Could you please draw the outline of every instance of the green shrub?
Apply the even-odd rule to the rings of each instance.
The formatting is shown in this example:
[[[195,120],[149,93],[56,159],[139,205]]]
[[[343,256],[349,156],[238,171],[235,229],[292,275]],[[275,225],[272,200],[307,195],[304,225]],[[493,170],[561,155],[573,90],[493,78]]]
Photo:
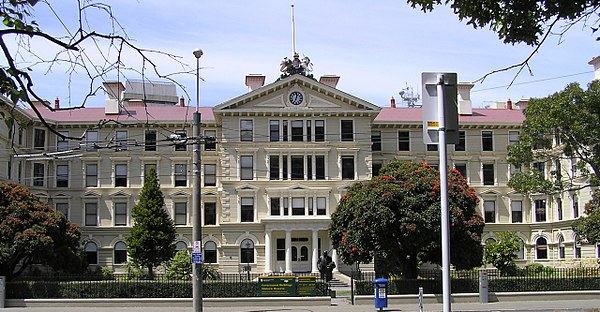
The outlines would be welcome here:
[[[545,266],[539,263],[534,263],[527,265],[525,268],[525,274],[529,276],[534,276],[540,274],[542,274],[551,275],[555,273],[555,269],[553,267]]]
[[[186,250],[179,250],[175,255],[168,265],[166,272],[166,277],[170,279],[181,280],[191,280],[192,274],[192,267],[191,254]],[[213,267],[214,266],[204,264],[202,267],[202,280],[220,280],[220,274],[217,268]]]

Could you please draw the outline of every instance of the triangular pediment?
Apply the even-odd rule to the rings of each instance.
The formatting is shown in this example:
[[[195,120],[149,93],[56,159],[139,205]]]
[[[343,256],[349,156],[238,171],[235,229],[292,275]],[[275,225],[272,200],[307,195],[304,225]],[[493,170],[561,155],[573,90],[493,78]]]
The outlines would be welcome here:
[[[130,194],[122,191],[118,191],[109,195],[111,197],[129,197],[132,195]]]
[[[89,191],[85,193],[81,196],[84,198],[97,198],[101,197],[101,195],[97,193],[92,191]]]
[[[258,191],[259,188],[255,186],[247,184],[243,185],[236,187],[236,191],[239,192],[246,192],[250,191],[254,192]]]
[[[218,115],[223,114],[254,114],[258,115],[271,114],[313,114],[317,113],[332,114],[340,113],[351,114],[375,115],[380,111],[379,107],[364,100],[312,79],[301,75],[292,75],[232,99],[216,106],[213,111]]]
[[[479,196],[486,197],[490,197],[502,195],[500,193],[492,189],[488,189],[479,193]]]
[[[170,195],[171,198],[177,197],[181,198],[182,197],[189,197],[192,195],[186,192],[180,191],[178,191]]]
[[[63,199],[69,198],[73,197],[69,194],[63,193],[58,193],[53,195],[52,194],[52,198],[61,198]]]
[[[49,197],[49,195],[47,193],[43,192],[38,192],[34,193],[34,195],[41,199],[44,199],[46,202]]]

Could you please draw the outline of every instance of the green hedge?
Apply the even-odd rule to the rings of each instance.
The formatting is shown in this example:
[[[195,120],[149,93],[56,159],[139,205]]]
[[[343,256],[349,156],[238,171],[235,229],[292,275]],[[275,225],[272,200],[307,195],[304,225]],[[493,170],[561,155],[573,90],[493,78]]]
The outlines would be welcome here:
[[[54,298],[192,298],[192,285],[190,281],[145,281],[111,280],[107,281],[15,281],[6,283],[6,299],[31,299]],[[203,297],[208,298],[235,297],[251,297],[258,296],[259,288],[258,282],[236,282],[204,281],[203,286]],[[322,282],[316,282],[316,294],[322,296],[327,294],[327,284]]]
[[[600,290],[600,277],[588,277],[572,277],[568,279],[553,277],[545,277],[532,279],[530,278],[508,277],[499,277],[495,278],[489,282],[489,290],[493,292],[507,292],[512,291],[516,292],[533,291],[563,291],[586,290]]]

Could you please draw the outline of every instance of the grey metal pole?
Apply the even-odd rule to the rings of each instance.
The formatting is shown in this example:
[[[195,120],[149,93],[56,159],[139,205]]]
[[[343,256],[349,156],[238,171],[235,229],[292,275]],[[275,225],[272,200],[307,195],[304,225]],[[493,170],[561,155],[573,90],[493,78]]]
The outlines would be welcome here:
[[[444,75],[438,75],[437,92],[439,124],[439,144],[438,142],[440,165],[439,163],[441,199],[441,214],[442,264],[443,286],[443,312],[451,312],[451,298],[450,275],[450,246],[449,223],[448,195],[447,170],[447,157],[446,134],[446,120],[444,102]]]
[[[202,231],[201,224],[202,220],[201,211],[201,147],[200,143],[201,137],[200,133],[201,123],[201,114],[199,111],[199,91],[200,87],[199,64],[199,60],[203,53],[201,49],[197,49],[193,53],[196,58],[196,111],[193,115],[193,124],[194,140],[193,167],[194,175],[192,201],[192,214],[193,218],[192,223],[192,236],[193,242],[200,242],[201,246],[202,236]],[[202,295],[202,263],[192,263],[193,279],[193,308],[195,312],[203,312]]]
[[[6,277],[2,276],[0,276],[0,309],[6,308],[5,307],[5,301],[6,283]]]

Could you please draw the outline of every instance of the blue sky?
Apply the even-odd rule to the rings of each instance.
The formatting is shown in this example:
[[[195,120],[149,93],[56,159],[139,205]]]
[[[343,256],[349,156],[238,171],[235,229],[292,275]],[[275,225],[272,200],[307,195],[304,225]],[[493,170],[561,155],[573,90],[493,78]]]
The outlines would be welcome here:
[[[398,99],[398,91],[409,86],[420,92],[421,72],[457,72],[460,81],[473,81],[491,71],[523,61],[534,48],[523,45],[505,45],[488,29],[474,29],[459,20],[450,9],[442,6],[429,13],[413,9],[403,1],[384,0],[376,1],[327,1],[305,0],[288,1],[270,0],[238,1],[128,0],[104,1],[112,6],[113,13],[136,45],[181,56],[181,61],[195,68],[194,48],[202,48],[205,54],[201,59],[201,106],[214,106],[248,91],[244,83],[244,76],[251,73],[265,74],[269,84],[278,78],[281,59],[292,56],[290,4],[295,4],[296,50],[301,56],[306,55],[312,60],[315,78],[328,73],[342,76],[337,88],[379,106],[388,106],[392,96]],[[473,105],[479,107],[510,98],[515,101],[521,98],[543,97],[562,89],[570,82],[578,82],[585,86],[593,77],[593,68],[586,63],[598,54],[599,45],[589,28],[575,27],[562,39],[551,36],[530,63],[531,75],[527,69],[521,73],[511,88],[506,88],[515,75],[516,70],[490,76],[482,83],[476,84],[472,91]],[[64,68],[57,66],[49,70],[39,67],[34,67],[35,86],[41,96],[50,100],[59,97],[63,106],[79,104],[87,91],[84,74],[67,77]],[[34,16],[42,29],[58,36],[65,33],[55,21],[55,17],[39,4]],[[76,19],[75,1],[53,1],[53,6],[65,23],[73,25]],[[184,86],[195,104],[195,75],[182,74],[173,77]],[[156,57],[162,73],[185,71],[177,63]],[[107,30],[106,20],[90,15],[88,22],[99,31]],[[139,69],[140,61],[129,51],[123,56],[127,65]],[[90,106],[103,106],[104,95],[100,94],[90,100]],[[93,48],[88,47],[92,61],[100,61]],[[128,73],[127,78],[140,79],[140,74]],[[46,56],[54,55],[39,44]]]

